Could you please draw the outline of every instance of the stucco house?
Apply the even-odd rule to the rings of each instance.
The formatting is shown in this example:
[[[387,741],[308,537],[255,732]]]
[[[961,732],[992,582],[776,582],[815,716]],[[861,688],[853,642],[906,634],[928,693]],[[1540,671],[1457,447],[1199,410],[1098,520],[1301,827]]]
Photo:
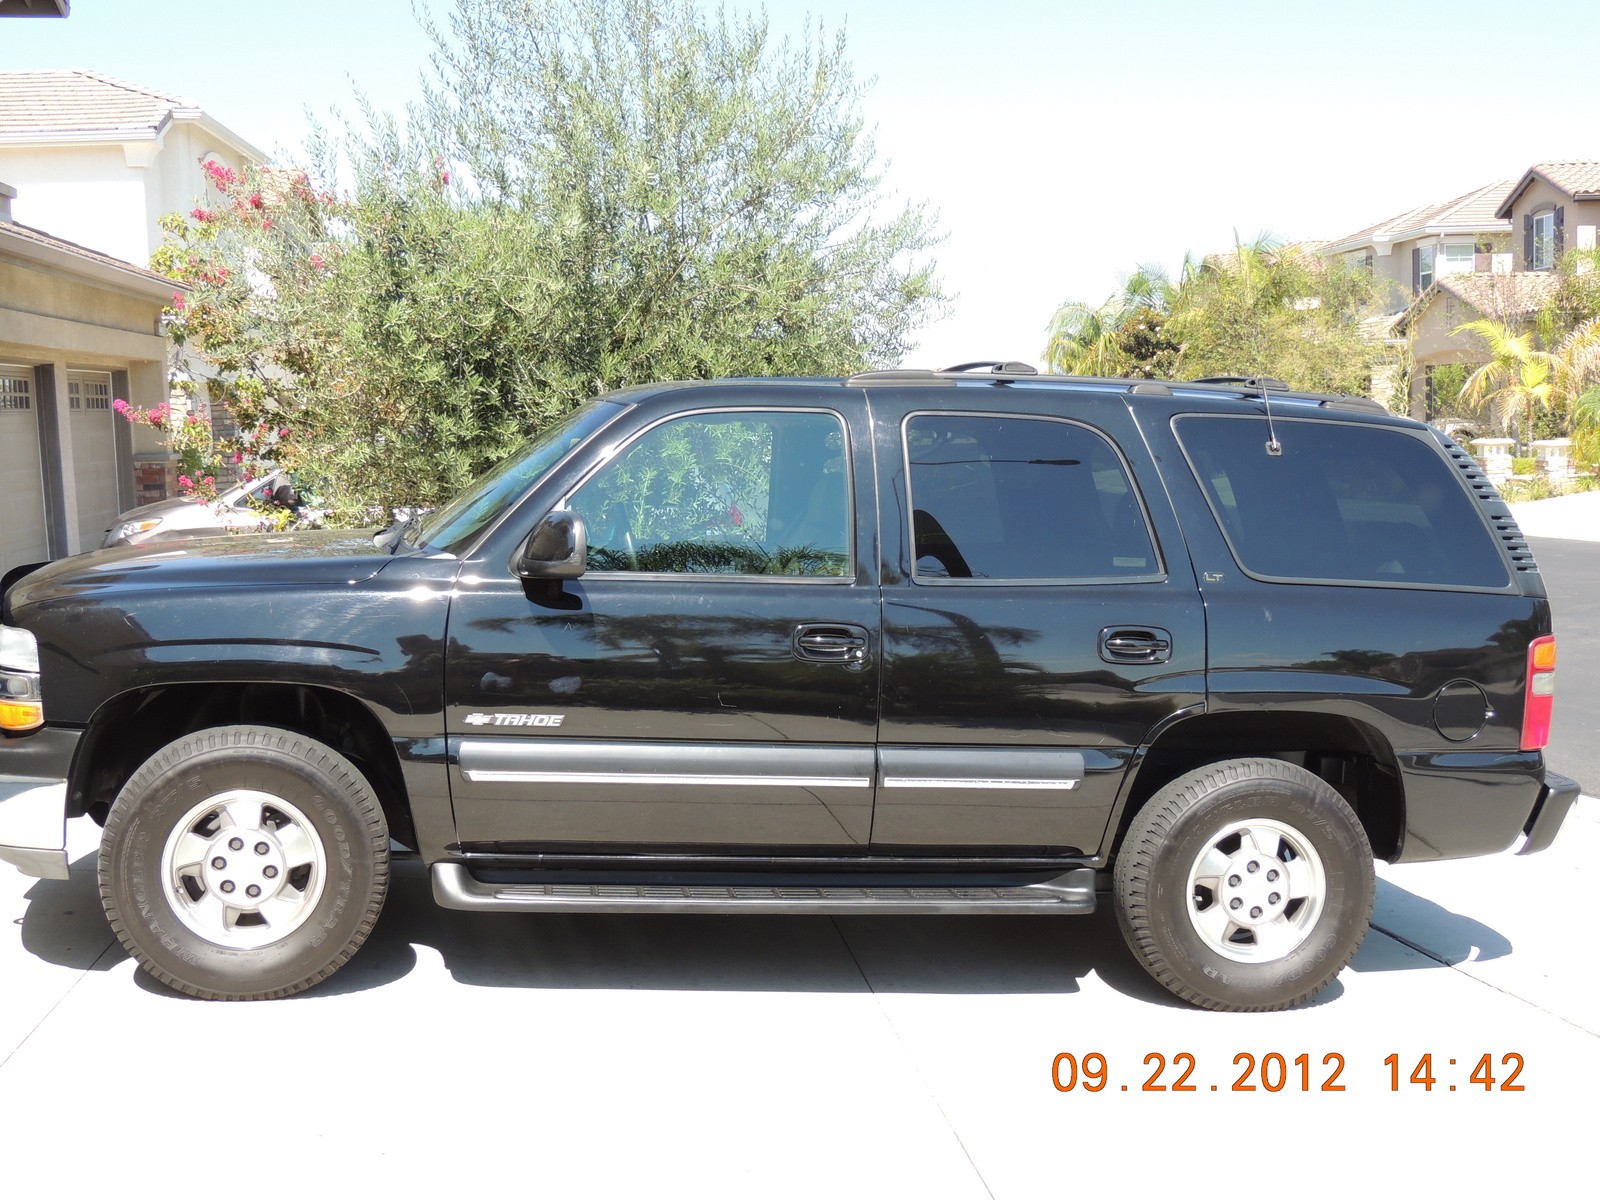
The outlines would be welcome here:
[[[1507,220],[1520,236],[1514,240],[1516,271],[1547,272],[1554,269],[1567,249],[1596,250],[1597,229],[1600,225],[1600,161],[1568,161],[1539,164],[1529,168],[1499,206],[1496,215]]]
[[[14,221],[12,211],[19,190],[0,183],[0,489],[0,570],[95,547],[118,512],[135,503],[132,427],[111,411],[115,396],[148,407],[167,397],[167,344],[161,317],[176,288],[169,278]]]
[[[236,169],[248,161],[264,161],[262,152],[185,99],[86,70],[0,71],[0,180],[7,185],[12,226],[46,236],[78,251],[142,270],[161,241],[160,217],[212,199],[202,163],[209,160]],[[121,391],[108,364],[87,353],[81,340],[50,345],[24,343],[7,332],[22,296],[8,296],[0,310],[0,368],[16,380],[47,364],[97,393],[105,389],[145,408],[172,399],[180,408],[188,403],[183,395],[170,396],[166,385],[168,364],[146,379],[144,359],[123,362],[137,395]],[[143,426],[135,428],[126,449],[109,464],[120,494],[137,501],[162,498],[172,486],[171,460],[159,435]],[[69,314],[50,309],[52,318],[87,325],[105,324],[92,311],[76,308]],[[47,444],[43,450],[46,469],[60,449]],[[205,412],[203,388],[196,406]],[[105,416],[115,429],[125,424]]]
[[[1554,296],[1558,288],[1557,267],[1567,249],[1596,249],[1600,217],[1600,161],[1567,161],[1536,164],[1507,189],[1495,208],[1495,218],[1504,223],[1510,235],[1503,269],[1497,264],[1492,272],[1442,276],[1420,292],[1394,324],[1394,333],[1408,342],[1411,350],[1411,412],[1428,420],[1449,417],[1450,398],[1435,387],[1435,374],[1441,366],[1458,363],[1469,369],[1488,360],[1479,339],[1454,333],[1461,324],[1486,317],[1515,327],[1527,321]]]
[[[1386,313],[1402,313],[1417,297],[1440,280],[1455,275],[1511,271],[1511,223],[1497,212],[1512,186],[1508,180],[1487,184],[1445,202],[1422,205],[1323,244],[1321,254],[1369,269],[1384,286]]]

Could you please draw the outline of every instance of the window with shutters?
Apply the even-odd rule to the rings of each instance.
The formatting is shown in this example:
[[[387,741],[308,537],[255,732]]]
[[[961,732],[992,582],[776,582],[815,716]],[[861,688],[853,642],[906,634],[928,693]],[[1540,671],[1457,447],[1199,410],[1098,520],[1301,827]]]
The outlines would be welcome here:
[[[1527,269],[1535,271],[1553,269],[1557,254],[1557,212],[1553,209],[1531,215],[1529,219],[1529,240],[1527,248]]]
[[[1424,291],[1434,283],[1435,247],[1431,246],[1418,247],[1415,253],[1417,268],[1416,288],[1418,292]]]

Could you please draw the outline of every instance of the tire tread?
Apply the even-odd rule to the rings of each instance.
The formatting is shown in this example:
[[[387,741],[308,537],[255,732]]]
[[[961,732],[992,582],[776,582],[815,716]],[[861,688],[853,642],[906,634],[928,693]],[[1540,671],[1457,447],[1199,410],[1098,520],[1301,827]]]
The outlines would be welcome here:
[[[1183,775],[1157,791],[1136,815],[1125,836],[1114,870],[1117,921],[1128,947],[1147,972],[1168,991],[1191,1005],[1215,1011],[1254,1012],[1283,1011],[1304,1002],[1331,984],[1359,949],[1359,937],[1321,983],[1302,993],[1279,1001],[1245,1004],[1229,1002],[1204,993],[1183,981],[1167,958],[1151,926],[1149,894],[1155,882],[1155,859],[1182,816],[1220,788],[1234,783],[1266,780],[1314,787],[1350,812],[1343,799],[1323,780],[1303,768],[1272,758],[1244,758],[1215,763]],[[1374,903],[1374,889],[1368,887],[1358,926],[1363,930],[1370,924]],[[1360,840],[1370,865],[1371,852],[1363,830]],[[1351,812],[1350,819],[1357,831],[1362,829]]]
[[[138,768],[123,787],[106,820],[97,870],[99,895],[113,933],[140,967],[169,988],[200,999],[233,1001],[279,999],[299,993],[329,978],[355,954],[374,928],[385,899],[390,879],[389,837],[382,809],[363,775],[346,757],[306,735],[276,727],[238,725],[194,731],[163,748]],[[373,878],[366,905],[348,942],[331,961],[308,977],[287,986],[236,993],[198,987],[176,977],[153,961],[130,933],[113,893],[109,857],[103,847],[113,844],[136,805],[123,799],[141,795],[169,770],[205,752],[229,749],[278,752],[300,760],[320,772],[330,789],[343,795],[356,808],[366,829],[371,855]]]

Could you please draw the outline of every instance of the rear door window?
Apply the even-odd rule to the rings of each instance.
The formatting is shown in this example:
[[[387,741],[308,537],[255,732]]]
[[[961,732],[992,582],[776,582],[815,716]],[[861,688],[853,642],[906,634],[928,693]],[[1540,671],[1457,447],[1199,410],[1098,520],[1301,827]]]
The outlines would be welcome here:
[[[1122,458],[1103,435],[1082,425],[1051,418],[999,415],[925,413],[909,416],[904,427],[912,516],[914,576],[920,583],[951,580],[1075,582],[1161,578],[1161,565],[1140,503]]]
[[[1422,438],[1400,429],[1279,418],[1274,422],[1282,454],[1268,454],[1268,422],[1255,417],[1187,416],[1173,422],[1180,443],[1240,566],[1252,575],[1269,580],[1345,582],[1417,586],[1503,588],[1509,584],[1508,571],[1473,498],[1463,488],[1453,467]]]

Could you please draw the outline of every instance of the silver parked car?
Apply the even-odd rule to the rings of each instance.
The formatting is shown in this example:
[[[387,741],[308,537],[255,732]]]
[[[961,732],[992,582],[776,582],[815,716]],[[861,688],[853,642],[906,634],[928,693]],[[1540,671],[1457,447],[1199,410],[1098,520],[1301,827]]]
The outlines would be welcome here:
[[[177,497],[138,507],[121,514],[107,532],[102,546],[136,545],[147,542],[216,536],[232,532],[258,532],[274,527],[272,520],[251,504],[267,503],[297,510],[300,502],[289,473],[276,471],[264,477],[237,485],[221,493],[217,500],[209,502],[187,497]]]

